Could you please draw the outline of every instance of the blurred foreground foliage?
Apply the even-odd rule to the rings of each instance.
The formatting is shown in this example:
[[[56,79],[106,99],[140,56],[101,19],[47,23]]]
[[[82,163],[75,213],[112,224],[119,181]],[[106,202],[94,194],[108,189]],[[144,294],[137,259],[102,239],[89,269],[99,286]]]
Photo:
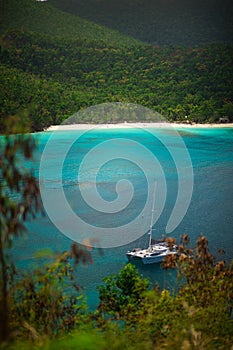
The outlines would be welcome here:
[[[41,209],[40,203],[39,186],[32,172],[22,167],[23,162],[18,162],[19,158],[24,161],[32,159],[35,146],[34,140],[23,132],[28,131],[26,120],[22,123],[19,116],[12,116],[4,126],[7,136],[0,138],[0,275],[1,273],[0,286],[1,295],[0,302],[0,339],[7,339],[9,335],[9,310],[10,306],[9,293],[8,294],[11,277],[15,274],[11,272],[15,269],[8,264],[8,257],[7,253],[12,244],[15,237],[23,235],[25,231],[25,221],[35,216],[37,212]]]
[[[157,287],[149,288],[149,282],[140,275],[134,265],[130,264],[125,265],[119,273],[104,278],[103,284],[99,286],[99,307],[93,311],[88,310],[84,294],[79,294],[73,276],[72,256],[69,252],[63,253],[46,266],[36,270],[17,281],[13,281],[8,292],[9,302],[9,314],[10,338],[1,346],[10,349],[94,349],[163,349],[232,349],[233,336],[232,332],[233,322],[232,304],[233,278],[233,265],[227,266],[224,261],[215,263],[213,257],[208,250],[208,241],[202,236],[198,239],[196,248],[191,252],[181,244],[179,249],[183,251],[172,262],[168,260],[164,262],[164,268],[170,268],[175,265],[177,272],[177,278],[182,278],[182,282],[178,291],[161,290]]]

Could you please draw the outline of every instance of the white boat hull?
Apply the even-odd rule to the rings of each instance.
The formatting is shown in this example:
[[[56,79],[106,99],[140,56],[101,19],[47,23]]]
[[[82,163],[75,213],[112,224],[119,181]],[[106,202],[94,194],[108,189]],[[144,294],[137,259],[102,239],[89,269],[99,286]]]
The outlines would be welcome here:
[[[147,257],[143,257],[142,260],[143,264],[149,264],[158,263],[162,263],[165,257],[171,254],[177,254],[173,252],[171,252],[171,253],[163,255],[163,256]]]
[[[141,260],[143,264],[150,264],[159,263],[163,262],[164,258],[169,255],[173,255],[177,254],[177,248],[175,245],[171,251],[166,244],[167,243],[163,243],[161,244],[156,244],[151,247],[147,249],[135,249],[132,251],[128,251],[126,255],[129,261],[136,260]]]

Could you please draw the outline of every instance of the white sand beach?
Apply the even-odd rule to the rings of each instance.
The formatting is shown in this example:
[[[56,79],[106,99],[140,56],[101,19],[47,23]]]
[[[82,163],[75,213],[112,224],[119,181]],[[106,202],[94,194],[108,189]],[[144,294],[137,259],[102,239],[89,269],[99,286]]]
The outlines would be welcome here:
[[[111,129],[134,128],[172,128],[170,127],[179,128],[231,128],[233,127],[233,123],[211,124],[198,124],[192,123],[194,124],[176,123],[153,123],[144,122],[146,123],[140,122],[142,123],[131,123],[123,122],[125,123],[107,124],[80,124],[58,125],[53,125],[46,129],[45,131],[51,131],[74,130],[79,130],[102,129]]]

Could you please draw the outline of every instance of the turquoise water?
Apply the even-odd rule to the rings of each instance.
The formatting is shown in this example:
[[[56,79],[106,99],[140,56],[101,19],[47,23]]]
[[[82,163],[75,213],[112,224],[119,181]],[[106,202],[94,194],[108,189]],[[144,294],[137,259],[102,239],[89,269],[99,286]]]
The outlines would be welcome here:
[[[47,153],[48,160],[43,177],[43,187],[53,193],[59,188],[59,174],[56,170],[60,158],[64,157],[62,172],[62,184],[65,196],[73,212],[80,217],[86,223],[97,228],[110,228],[124,225],[140,215],[147,202],[149,183],[153,182],[154,176],[160,187],[166,182],[166,193],[161,192],[156,203],[158,208],[157,212],[161,211],[154,226],[153,234],[156,239],[166,232],[166,226],[176,202],[178,191],[178,184],[177,163],[181,164],[183,170],[182,177],[188,186],[192,186],[192,181],[190,169],[184,167],[191,166],[184,159],[184,148],[188,150],[190,156],[193,173],[193,190],[191,202],[184,217],[169,235],[174,236],[178,241],[181,234],[188,233],[194,245],[198,235],[203,234],[208,238],[210,249],[217,258],[221,258],[217,252],[221,248],[225,250],[224,260],[231,261],[233,254],[233,217],[232,213],[233,191],[233,128],[202,128],[198,129],[184,128],[178,130],[184,144],[180,142],[179,136],[166,129],[151,130],[135,129],[116,129],[92,130],[81,135],[81,131],[57,131],[53,136],[54,147],[52,151]],[[125,245],[104,249],[104,255],[100,256],[97,249],[92,249],[93,264],[86,267],[78,266],[76,273],[77,280],[83,288],[88,297],[89,307],[94,307],[97,303],[97,297],[96,286],[100,284],[103,277],[116,272],[127,262],[125,254],[127,250],[136,246],[146,247],[148,239],[147,231],[151,216],[151,211],[149,208],[142,217],[142,223],[136,227],[141,236]],[[69,248],[72,241],[59,231],[47,214],[44,218],[39,217],[27,225],[29,231],[27,239],[19,239],[14,243],[13,253],[19,267],[27,267],[34,263],[34,253],[38,250],[48,247],[57,252],[61,252]],[[128,195],[133,188],[133,197],[125,208],[112,214],[96,210],[87,205],[82,197],[82,193],[90,194],[95,180],[99,194],[105,200],[110,202],[117,199],[116,184],[123,179],[128,181],[125,192],[120,192],[121,196]],[[137,264],[139,271],[145,276],[150,278],[153,283],[158,282],[161,287],[174,287],[175,279],[174,272],[163,272],[158,265],[146,266]],[[39,167],[43,150],[52,133],[46,132],[33,135],[37,140],[38,146],[33,165],[36,174],[39,178]],[[69,226],[69,221],[60,208],[59,203],[54,200],[53,205],[59,213],[61,221]],[[156,175],[151,163],[150,153],[155,157],[157,170]],[[103,157],[110,160],[99,169],[99,159]],[[84,157],[94,149],[96,150],[88,160]],[[63,153],[68,144],[69,150],[65,157]],[[164,196],[164,207],[159,208]],[[87,163],[85,169],[80,166],[85,162]],[[132,188],[127,187],[130,181]],[[76,140],[71,146],[70,141]],[[80,228],[77,227],[77,236]],[[138,164],[133,160],[138,159]]]

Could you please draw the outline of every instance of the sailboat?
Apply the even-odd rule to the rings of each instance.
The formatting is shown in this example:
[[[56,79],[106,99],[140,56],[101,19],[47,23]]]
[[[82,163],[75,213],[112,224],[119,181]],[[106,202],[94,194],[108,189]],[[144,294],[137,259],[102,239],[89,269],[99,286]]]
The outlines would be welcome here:
[[[141,260],[144,264],[161,263],[164,259],[167,256],[173,254],[177,254],[177,245],[173,244],[168,244],[166,240],[164,238],[160,239],[162,240],[154,241],[152,237],[153,224],[153,220],[155,197],[155,187],[154,189],[154,195],[153,200],[152,211],[150,227],[148,234],[149,234],[149,243],[148,248],[144,249],[138,248],[134,248],[133,250],[129,250],[126,254],[127,257],[129,261],[134,260]]]

